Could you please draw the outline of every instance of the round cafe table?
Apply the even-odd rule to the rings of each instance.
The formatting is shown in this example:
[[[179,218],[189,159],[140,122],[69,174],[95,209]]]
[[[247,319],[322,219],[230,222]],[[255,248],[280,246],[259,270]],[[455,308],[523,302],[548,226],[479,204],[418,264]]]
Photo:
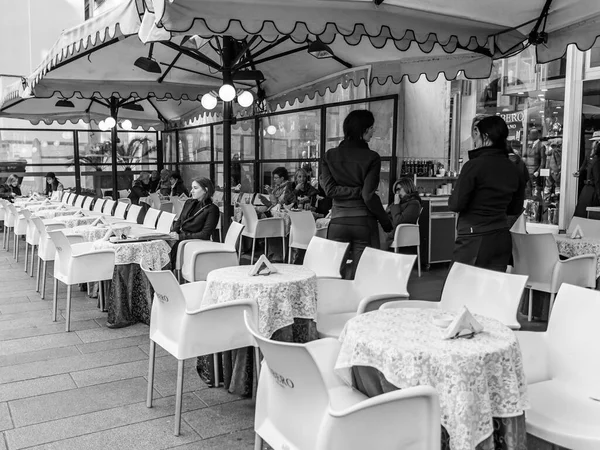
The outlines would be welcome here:
[[[264,336],[273,340],[288,342],[305,343],[318,338],[315,321],[316,315],[317,288],[315,272],[301,266],[282,264],[274,264],[279,272],[266,276],[248,276],[251,266],[236,266],[214,270],[208,274],[206,290],[201,302],[202,307],[239,299],[253,299],[257,301],[259,313],[258,331]],[[253,352],[246,348],[219,354],[221,378],[225,387],[233,395],[251,396],[254,381]],[[213,356],[198,357],[197,369],[201,378],[210,385],[214,385],[214,375]]]
[[[433,318],[442,313],[436,309],[405,308],[375,311],[357,316],[348,321],[340,337],[341,347],[334,371],[346,382],[370,396],[397,389],[420,385],[432,385],[439,394],[441,421],[446,433],[442,433],[446,438],[443,447],[454,450],[495,449],[494,440],[502,440],[506,449],[526,449],[524,410],[529,408],[527,387],[519,344],[513,331],[496,320],[475,315],[485,330],[469,339],[442,340],[442,329],[433,324]],[[492,435],[499,432],[503,433],[500,437]]]
[[[593,254],[597,255],[596,270],[596,279],[600,278],[600,239],[596,238],[589,238],[585,237],[576,239],[571,238],[569,235],[564,234],[560,235],[554,235],[557,245],[559,253],[569,258],[586,254]]]

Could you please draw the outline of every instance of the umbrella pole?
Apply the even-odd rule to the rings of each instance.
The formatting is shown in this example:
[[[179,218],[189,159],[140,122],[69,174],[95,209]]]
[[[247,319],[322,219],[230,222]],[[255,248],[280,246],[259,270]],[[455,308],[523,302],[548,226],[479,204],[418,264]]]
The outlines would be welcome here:
[[[110,101],[110,113],[111,117],[115,120],[115,125],[111,129],[111,157],[112,165],[111,163],[112,173],[112,192],[113,200],[118,201],[118,191],[117,168],[117,131],[118,109],[118,103],[117,98],[111,96]]]
[[[233,119],[232,101],[223,102],[223,175],[224,205],[224,216],[221,222],[222,232],[222,239],[226,235],[233,212],[233,208],[231,204],[231,179],[230,175],[231,169],[231,127]],[[223,43],[222,57],[223,69],[223,83],[232,84],[232,75],[231,66],[233,62],[233,39],[229,36],[223,36]]]

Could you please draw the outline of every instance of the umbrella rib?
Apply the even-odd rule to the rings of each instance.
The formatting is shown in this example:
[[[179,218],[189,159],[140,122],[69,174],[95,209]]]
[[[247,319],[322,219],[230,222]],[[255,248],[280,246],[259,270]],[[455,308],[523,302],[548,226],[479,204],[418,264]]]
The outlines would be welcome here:
[[[258,60],[254,61],[253,64],[256,65],[260,64],[276,59],[306,50],[310,47],[306,45],[301,47],[274,55]],[[251,63],[245,63],[238,67],[238,69],[246,68],[251,65]]]
[[[149,96],[147,99],[148,102],[153,108],[157,113],[158,116],[161,121],[166,124],[168,121],[162,114],[159,110],[152,102]]]
[[[207,77],[213,79],[222,81],[222,78],[209,74],[204,73],[183,67],[175,65],[172,68],[187,72]],[[252,86],[245,83],[241,83],[236,81],[236,85],[237,84],[245,86],[250,87]],[[162,65],[166,66],[169,64],[161,62],[159,63]]]
[[[197,61],[205,64],[210,67],[220,71],[222,69],[220,65],[205,55],[199,52],[195,52],[181,47],[171,42],[167,41],[160,41],[161,44],[167,47],[180,52],[189,57]]]
[[[236,65],[240,60],[246,53],[252,45],[258,38],[258,35],[253,35],[249,42],[244,40],[244,46],[242,49],[234,59],[231,65],[233,70],[235,70]]]
[[[161,75],[157,81],[159,84],[163,82],[164,78],[166,77],[180,57],[181,57],[182,53],[180,50],[172,61],[168,66],[164,73]]]
[[[268,45],[254,54],[254,58],[258,57],[272,49],[277,46],[292,38],[288,35]],[[240,68],[241,64],[238,64],[233,66],[233,70]]]
[[[57,69],[65,65],[84,57],[88,56],[93,53],[105,47],[113,44],[119,41],[119,38],[114,38],[95,47],[89,50],[83,52],[77,55],[72,58],[65,60],[57,64],[48,71],[49,72]]]

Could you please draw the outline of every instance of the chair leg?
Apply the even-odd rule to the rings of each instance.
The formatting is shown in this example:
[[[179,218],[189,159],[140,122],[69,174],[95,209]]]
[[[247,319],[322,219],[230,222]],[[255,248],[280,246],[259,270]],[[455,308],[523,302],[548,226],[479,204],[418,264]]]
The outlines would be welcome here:
[[[41,299],[45,298],[46,283],[47,273],[47,261],[43,261],[42,272],[42,276]]]
[[[418,277],[421,277],[421,261],[420,250],[420,246],[417,246],[417,263],[418,273]]]
[[[148,408],[152,408],[153,394],[154,370],[155,366],[155,353],[156,343],[152,340],[150,340],[149,363],[148,376],[147,395],[147,399],[146,404]]]
[[[24,271],[27,272],[28,270],[28,251],[29,245],[26,241],[25,249],[24,262]]]
[[[105,312],[106,311],[105,304],[105,295],[103,281],[99,281],[98,295],[99,295],[100,308],[101,312]]]
[[[29,273],[30,277],[33,277],[33,273],[34,259],[36,248],[38,246],[32,245],[32,249],[31,253],[30,262]]]
[[[533,307],[532,302],[533,294],[532,296],[533,291],[530,287],[529,289],[528,308],[528,321],[531,322],[532,320],[532,309]]]
[[[66,325],[65,330],[66,332],[70,332],[70,325],[71,305],[71,299],[72,285],[67,285],[67,293],[66,314]]]
[[[15,234],[17,233],[13,233],[14,241],[14,249],[13,256],[16,261],[17,263],[18,261],[18,235]]]
[[[255,434],[255,439],[254,450],[262,450],[263,448],[263,441],[261,437],[256,433]]]
[[[555,297],[555,293],[551,293],[550,298],[549,308],[548,315],[548,320],[550,320],[550,316],[552,311],[553,306]]]
[[[264,256],[268,258],[268,243],[267,238],[264,238]]]
[[[214,383],[214,387],[219,387],[220,384],[219,373],[218,354],[214,352],[213,357],[213,365]]]
[[[292,249],[291,245],[288,249],[288,264],[291,264],[291,257]]]
[[[252,265],[254,263],[255,245],[256,240],[255,238],[251,238],[253,239],[252,246],[251,260],[250,264]]]
[[[254,370],[255,378],[253,385],[252,398],[256,400],[256,396],[258,384],[260,373],[260,351],[259,347],[254,347],[254,364],[255,372]]]
[[[40,283],[41,265],[41,259],[39,256],[39,251],[38,253],[37,271],[36,282],[36,292],[40,292]]]
[[[7,231],[7,238],[6,251],[9,252],[10,252],[10,228],[8,228]]]
[[[55,277],[54,281],[53,292],[53,314],[52,318],[55,323],[57,320],[57,306],[58,286],[58,281]]]
[[[185,360],[178,360],[177,386],[176,393],[176,408],[175,415],[174,432],[175,436],[179,436],[180,434],[181,413],[182,409],[182,395],[184,376],[184,364]]]
[[[282,237],[282,262],[285,262],[285,252],[286,248],[285,237]],[[291,251],[290,254],[291,256]]]

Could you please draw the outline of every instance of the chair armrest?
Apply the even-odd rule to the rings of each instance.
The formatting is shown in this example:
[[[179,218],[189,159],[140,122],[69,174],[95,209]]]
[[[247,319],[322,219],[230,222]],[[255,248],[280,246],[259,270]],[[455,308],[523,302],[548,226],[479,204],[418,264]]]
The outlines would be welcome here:
[[[180,241],[178,248],[177,247],[176,265],[175,269],[177,270],[181,270],[183,261],[183,255],[184,249],[187,244],[198,240],[190,239],[189,239],[187,240]]]
[[[196,314],[201,311],[201,303],[203,298],[207,283],[206,281],[198,281],[180,285],[181,290],[184,296],[186,302],[186,306],[185,313],[191,315]]]
[[[85,243],[84,238],[83,236],[75,234],[70,234],[70,235],[65,233],[66,236],[68,240],[71,245]]]
[[[44,225],[47,231],[53,231],[66,228],[66,225],[63,223],[49,223]]]
[[[549,368],[549,359],[546,336],[546,332],[514,331],[516,336],[521,350],[524,369],[528,384],[532,384],[550,379]]]
[[[429,308],[433,309],[436,308],[440,308],[440,302],[432,301],[418,300],[414,300],[410,299],[408,300],[404,300],[388,302],[383,304],[380,309],[408,308]]]
[[[553,292],[557,292],[563,282],[579,286],[588,287],[592,288],[596,286],[596,268],[597,258],[595,254],[585,254],[570,258],[566,260],[560,261],[556,264],[553,272],[552,283]]]
[[[256,238],[273,237],[281,237],[285,232],[285,223],[283,218],[279,217],[273,217],[269,218],[259,219],[256,224],[255,233]]]
[[[383,294],[371,295],[364,298],[359,303],[357,311],[357,315],[362,314],[366,312],[373,311],[379,309],[383,304],[397,300],[401,299],[404,300],[408,299],[409,296],[406,294],[391,293],[389,294]]]
[[[105,255],[111,254],[114,258],[115,251],[112,249],[99,249],[101,250],[96,250],[86,251],[81,253],[75,254],[72,255],[73,260],[75,260],[79,258],[83,258],[91,256],[100,255]]]
[[[306,344],[306,348],[313,358],[320,371],[328,390],[331,389],[342,386],[347,387],[343,380],[334,373],[333,369],[339,354],[341,344],[338,339],[330,338],[317,339]]]
[[[319,314],[330,314],[356,312],[360,301],[353,281],[340,279],[326,278],[317,278],[317,310]]]

